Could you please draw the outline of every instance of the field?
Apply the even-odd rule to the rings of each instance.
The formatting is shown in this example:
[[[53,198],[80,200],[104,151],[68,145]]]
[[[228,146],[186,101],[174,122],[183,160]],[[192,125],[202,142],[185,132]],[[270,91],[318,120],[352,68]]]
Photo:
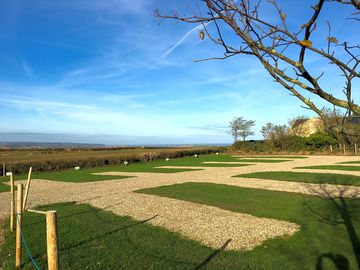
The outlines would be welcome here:
[[[25,149],[15,150],[6,150],[4,149],[0,151],[0,163],[2,166],[2,170],[10,171],[20,174],[26,172],[29,166],[33,167],[35,171],[61,171],[79,166],[82,168],[90,168],[113,165],[120,165],[125,162],[132,163],[143,161],[150,161],[168,158],[174,158],[188,156],[192,156],[195,154],[207,154],[224,151],[224,147],[174,147],[162,148],[140,147],[134,148],[124,147],[122,148],[104,148],[82,149],[73,148],[67,149],[47,149],[29,150]]]
[[[140,163],[123,166],[108,166],[77,171],[73,170],[53,173],[34,173],[29,202],[32,208],[58,210],[59,253],[61,269],[359,269],[360,263],[360,172],[347,170],[347,165],[336,164],[342,162],[358,162],[357,157],[242,156],[220,155],[200,155],[200,156]],[[23,230],[30,252],[41,269],[46,269],[45,217],[32,213],[25,213]],[[0,249],[0,269],[14,269],[14,233],[9,232],[7,218],[2,224],[6,238]],[[0,184],[0,215],[4,217],[8,214],[9,200],[8,192],[7,179],[3,178]],[[23,269],[34,269],[29,257],[23,253]],[[14,179],[25,179],[27,175],[16,175]],[[334,173],[329,173],[329,166],[336,166]],[[316,165],[316,169],[308,168]]]
[[[0,151],[0,163],[11,163],[18,162],[39,161],[62,160],[71,159],[93,158],[116,157],[125,157],[131,155],[144,154],[142,153],[172,152],[178,149],[183,150],[195,149],[191,147],[184,147],[182,148],[134,148],[94,149],[50,149],[28,150],[4,150]]]

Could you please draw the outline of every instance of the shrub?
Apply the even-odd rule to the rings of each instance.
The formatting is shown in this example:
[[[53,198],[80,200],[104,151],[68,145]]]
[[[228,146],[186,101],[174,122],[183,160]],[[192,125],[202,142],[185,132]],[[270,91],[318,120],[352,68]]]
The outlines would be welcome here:
[[[309,137],[305,138],[306,145],[310,146],[312,150],[313,149],[318,149],[323,148],[327,146],[336,144],[336,139],[331,135],[327,133],[322,132],[318,132],[310,135]]]
[[[251,140],[249,141],[237,141],[233,143],[232,148],[233,150],[247,152],[262,152],[265,150],[264,145],[264,141],[261,141]]]

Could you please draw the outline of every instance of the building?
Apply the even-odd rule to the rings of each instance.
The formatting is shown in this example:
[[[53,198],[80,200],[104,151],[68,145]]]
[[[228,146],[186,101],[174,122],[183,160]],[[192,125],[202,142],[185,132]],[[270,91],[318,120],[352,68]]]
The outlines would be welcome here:
[[[289,134],[298,136],[303,137],[309,137],[311,134],[324,131],[324,126],[323,121],[319,118],[311,118],[309,119],[305,119],[297,120],[289,130]]]

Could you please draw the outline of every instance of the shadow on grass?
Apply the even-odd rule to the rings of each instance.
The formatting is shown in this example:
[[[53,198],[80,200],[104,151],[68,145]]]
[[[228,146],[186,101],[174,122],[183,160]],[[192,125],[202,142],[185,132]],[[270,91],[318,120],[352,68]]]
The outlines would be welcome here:
[[[323,261],[328,260],[330,260],[334,265],[337,269],[345,270],[349,270],[349,263],[346,257],[343,256],[339,254],[327,253],[323,254],[322,254],[318,257],[316,265],[316,270],[322,270],[327,269],[323,267]]]
[[[79,242],[67,247],[60,249],[60,251],[66,251],[80,246],[89,242],[91,242],[98,239],[102,239],[105,237],[124,230],[143,224],[151,220],[155,219],[158,215],[155,215],[147,219],[143,220],[130,224],[118,227],[119,228],[114,229],[103,234],[98,235],[95,237],[90,237],[87,239]]]
[[[360,201],[358,198],[359,193],[356,189],[352,189],[349,187],[337,185],[336,195],[333,190],[329,190],[328,186],[320,183],[320,189],[311,188],[312,192],[321,197],[328,202],[327,211],[321,211],[309,203],[304,204],[317,220],[332,226],[337,226],[341,225],[345,226],[347,234],[349,238],[353,252],[357,265],[356,269],[360,269],[360,240],[354,225],[354,221],[358,221],[360,214],[359,207],[360,209]],[[328,253],[324,253],[318,256],[316,266],[316,270],[328,269],[322,265],[327,261],[331,261],[337,269],[343,269],[345,270],[350,269],[348,259],[340,254]]]
[[[106,206],[102,208],[94,208],[88,211],[77,212],[77,213],[66,215],[62,215],[61,218],[63,219],[81,215],[83,214],[100,212],[109,208],[122,204],[122,202],[118,203]],[[70,203],[66,206],[70,207],[74,205],[75,204],[80,204],[91,201],[92,200],[102,198],[108,196],[106,195],[98,195],[100,196],[96,196],[88,198],[82,200],[69,202]],[[33,225],[42,223],[42,221],[38,221],[36,222],[28,223],[29,225]],[[103,218],[100,218],[98,214],[97,216],[104,221],[105,221]],[[119,193],[113,193],[110,195],[114,195]],[[62,207],[67,207],[63,205]],[[41,210],[42,208],[40,207],[39,209]],[[106,221],[106,222],[110,222],[108,221]]]
[[[193,269],[196,270],[200,269],[206,265],[216,256],[221,252],[225,250],[225,249],[231,241],[233,239],[228,239],[220,248],[216,250],[212,253],[203,261],[197,266]]]

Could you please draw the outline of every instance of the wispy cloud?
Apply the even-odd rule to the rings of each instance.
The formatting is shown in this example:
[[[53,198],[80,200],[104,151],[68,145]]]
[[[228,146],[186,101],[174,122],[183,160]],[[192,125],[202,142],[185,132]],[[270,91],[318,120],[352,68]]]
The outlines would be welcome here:
[[[87,111],[97,109],[93,106],[65,102],[51,101],[47,100],[43,100],[36,98],[32,98],[20,96],[13,96],[8,98],[0,98],[0,102],[25,110],[32,109],[30,110],[45,111],[58,111],[71,109],[72,110],[85,110]]]
[[[217,134],[224,134],[226,132],[227,126],[222,123],[218,123],[216,124],[207,124],[199,126],[190,126],[190,128],[198,130],[200,130],[204,131],[208,133],[209,132]]]
[[[27,75],[28,77],[32,77],[33,75],[33,70],[28,63],[29,62],[27,62],[23,60],[22,63],[22,68]]]
[[[124,14],[128,14],[130,15],[144,13],[149,7],[152,1],[146,0],[138,0],[134,1],[122,0],[108,0],[104,1],[92,0],[75,0],[73,1],[46,1],[42,3],[41,8],[52,9],[66,8],[67,10],[71,9],[75,9],[101,11],[106,11],[110,13]]]

